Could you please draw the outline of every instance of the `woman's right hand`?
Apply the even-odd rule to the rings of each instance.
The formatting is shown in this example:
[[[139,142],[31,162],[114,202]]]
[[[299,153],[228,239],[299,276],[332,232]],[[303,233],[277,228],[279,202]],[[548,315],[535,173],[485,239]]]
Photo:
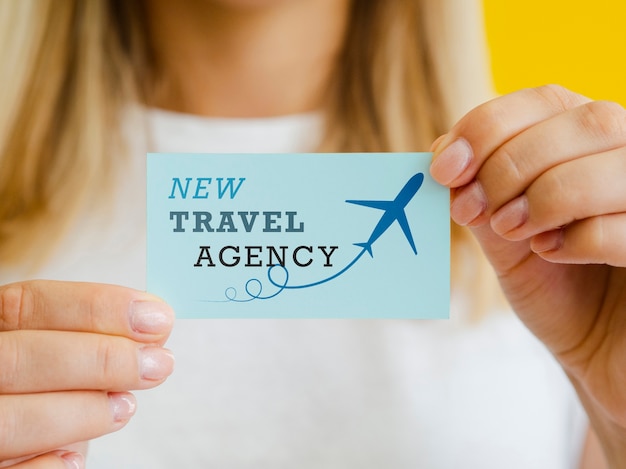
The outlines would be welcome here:
[[[82,455],[67,449],[72,445],[121,429],[135,412],[135,399],[127,390],[147,389],[159,385],[172,373],[174,361],[171,353],[162,347],[171,331],[174,319],[173,311],[165,302],[149,294],[118,286],[97,284],[49,281],[31,281],[0,286],[0,467],[17,469],[56,468],[78,468],[83,466]]]

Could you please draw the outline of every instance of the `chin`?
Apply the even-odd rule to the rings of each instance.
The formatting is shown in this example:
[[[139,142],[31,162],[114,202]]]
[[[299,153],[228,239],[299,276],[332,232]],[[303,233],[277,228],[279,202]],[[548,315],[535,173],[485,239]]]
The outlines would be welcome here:
[[[210,3],[211,3],[225,7],[236,8],[260,8],[272,6],[288,2],[297,2],[303,0],[205,0]]]

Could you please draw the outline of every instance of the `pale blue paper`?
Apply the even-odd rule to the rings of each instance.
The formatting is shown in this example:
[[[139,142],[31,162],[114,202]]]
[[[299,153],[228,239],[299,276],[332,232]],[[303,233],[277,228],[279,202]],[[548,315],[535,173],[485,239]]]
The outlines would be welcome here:
[[[149,291],[162,297],[172,305],[180,318],[447,318],[449,313],[450,287],[450,251],[449,192],[430,178],[428,169],[432,155],[428,153],[351,153],[344,154],[149,154],[147,180],[147,283]],[[395,220],[370,246],[372,257],[365,246],[385,211],[345,201],[393,201],[408,181],[418,173],[423,173],[423,183],[404,208],[417,254],[413,250],[399,223]],[[222,267],[217,256],[224,246],[239,247],[242,260],[236,267]],[[269,246],[286,247],[285,267],[267,267]],[[215,232],[195,232],[194,212],[210,212],[213,217],[209,225]],[[208,251],[215,266],[194,267],[201,253],[201,246],[210,246]],[[245,246],[261,246],[250,251],[259,254],[250,264],[264,263],[262,267],[244,267]],[[270,224],[270,228],[281,232],[267,232],[263,212],[281,212],[281,218]],[[308,267],[297,267],[290,256],[297,246],[312,246],[313,253],[302,247],[295,258],[302,264],[312,261]],[[248,212],[244,220],[250,223],[253,211],[260,212],[248,233],[237,212]],[[221,212],[232,212],[234,225],[224,224],[220,233]],[[337,247],[330,257],[331,268],[319,246]],[[234,263],[233,248],[224,250],[224,262]],[[189,212],[189,221],[181,215],[171,217],[171,212]],[[174,232],[179,217],[183,231]],[[298,212],[291,216],[291,233],[287,212]],[[174,187],[173,178],[178,178],[180,185]],[[233,186],[226,187],[230,177]]]

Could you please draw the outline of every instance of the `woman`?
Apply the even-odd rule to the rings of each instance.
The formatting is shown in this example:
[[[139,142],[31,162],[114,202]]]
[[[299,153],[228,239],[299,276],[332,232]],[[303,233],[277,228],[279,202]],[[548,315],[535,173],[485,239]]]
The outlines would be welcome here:
[[[143,155],[146,151],[304,151],[315,147],[340,151],[421,150],[446,131],[434,144],[433,178],[454,190],[451,210],[454,221],[472,228],[516,313],[550,350],[573,384],[507,314],[483,319],[478,325],[396,321],[180,321],[170,341],[178,356],[177,374],[157,390],[142,395],[143,413],[107,447],[94,444],[94,462],[114,467],[459,467],[577,467],[585,421],[579,417],[575,389],[613,467],[626,455],[622,364],[624,252],[618,240],[625,229],[620,160],[626,143],[623,109],[606,103],[596,103],[557,87],[521,91],[477,107],[448,130],[449,118],[462,97],[450,56],[455,47],[471,47],[461,36],[473,16],[465,2],[309,0],[121,1],[67,2],[2,3],[3,64],[12,74],[3,91],[0,180],[0,224],[2,263],[0,363],[0,457],[6,467],[83,467],[84,446],[69,446],[121,428],[136,411],[130,389],[148,389],[162,383],[173,369],[172,355],[163,347],[173,323],[170,307],[153,296],[123,287],[66,282],[80,280],[143,287],[143,246]],[[471,245],[460,230],[455,233],[456,265],[462,283],[481,261],[470,257]],[[465,298],[475,290],[467,283],[455,286],[458,302],[478,307]],[[601,467],[601,455],[584,456],[580,467]],[[27,281],[36,277],[65,281]]]

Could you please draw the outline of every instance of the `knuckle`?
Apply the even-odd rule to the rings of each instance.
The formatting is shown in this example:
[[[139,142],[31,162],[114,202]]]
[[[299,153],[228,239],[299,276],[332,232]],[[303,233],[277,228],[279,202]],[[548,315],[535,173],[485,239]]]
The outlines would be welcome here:
[[[108,285],[92,285],[88,299],[86,299],[82,309],[89,328],[93,331],[99,330],[103,328],[103,323],[107,321],[104,312],[110,312],[115,310],[115,308],[111,301],[112,296]]]
[[[515,151],[509,142],[498,149],[494,156],[490,161],[494,165],[495,175],[501,181],[506,181],[509,186],[518,184],[524,181],[526,172],[523,166],[523,162],[515,156]]]
[[[543,205],[542,215],[546,219],[553,219],[563,213],[565,207],[569,207],[575,194],[567,190],[566,177],[559,166],[547,171],[537,179],[536,183],[530,189],[533,194],[538,199],[546,201]]]
[[[594,217],[586,220],[585,221],[583,226],[584,230],[584,246],[588,254],[589,260],[593,259],[596,262],[601,262],[605,260],[606,254],[607,242],[605,234],[604,217]]]
[[[115,388],[117,383],[124,374],[126,367],[123,360],[120,360],[119,347],[118,341],[112,340],[107,337],[100,337],[97,342],[95,354],[95,384],[101,389],[110,389]]]
[[[18,381],[20,377],[20,356],[16,341],[11,333],[0,333],[0,394],[8,393],[12,391],[13,387]]]
[[[584,98],[581,96],[576,94],[562,86],[554,84],[549,84],[532,89],[539,97],[553,109],[558,112],[562,112],[580,105]]]
[[[21,283],[14,283],[0,288],[0,331],[18,330],[25,321],[26,312],[32,303],[29,291],[25,285]]]
[[[114,367],[112,356],[112,348],[107,340],[102,339],[98,341],[96,352],[96,377],[99,382],[99,386],[106,388],[110,378],[114,373],[113,369]]]
[[[622,143],[626,141],[626,111],[623,107],[616,103],[607,101],[593,101],[583,106],[581,116],[581,124],[584,129],[598,136],[611,143],[618,141]]]
[[[126,290],[109,285],[99,284],[93,284],[85,287],[88,293],[83,295],[82,299],[78,306],[81,312],[81,323],[90,331],[102,331],[107,329],[113,317],[120,317],[124,312],[120,305],[127,305],[131,302],[129,297],[128,303],[124,302]]]
[[[506,120],[505,121],[506,113],[506,106],[502,104],[500,100],[494,99],[483,104],[476,108],[471,114],[476,114],[476,120],[482,123],[484,127],[492,130],[500,128]]]
[[[14,447],[20,431],[19,419],[19,409],[14,405],[8,405],[4,402],[0,400],[0,460],[4,459],[11,450]]]

